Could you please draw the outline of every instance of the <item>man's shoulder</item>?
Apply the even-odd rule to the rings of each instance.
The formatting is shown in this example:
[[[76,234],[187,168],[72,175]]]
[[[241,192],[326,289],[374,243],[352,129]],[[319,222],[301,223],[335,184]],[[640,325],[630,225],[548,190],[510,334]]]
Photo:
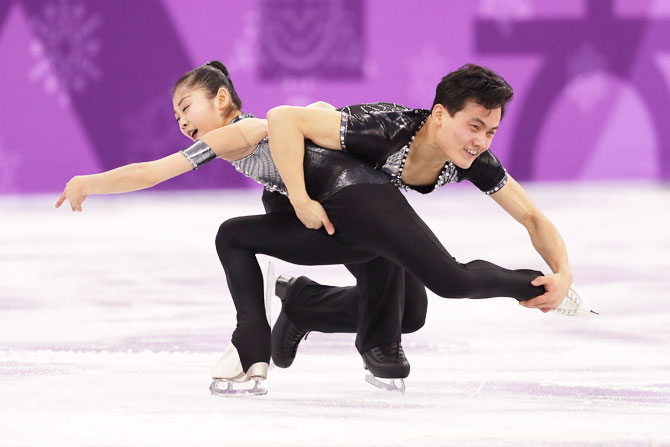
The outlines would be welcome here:
[[[399,104],[387,102],[376,102],[374,103],[366,103],[346,106],[340,109],[342,111],[351,114],[374,114],[399,113],[413,113],[417,114],[425,111],[426,110],[412,108]]]

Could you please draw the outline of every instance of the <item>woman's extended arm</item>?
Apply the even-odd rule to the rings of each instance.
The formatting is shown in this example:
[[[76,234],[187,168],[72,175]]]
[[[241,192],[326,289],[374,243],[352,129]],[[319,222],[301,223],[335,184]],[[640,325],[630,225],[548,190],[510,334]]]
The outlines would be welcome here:
[[[67,184],[56,204],[57,209],[67,198],[73,211],[82,211],[82,204],[88,195],[99,194],[124,193],[148,188],[193,169],[191,163],[180,153],[176,153],[158,160],[131,164],[97,174],[74,176]]]
[[[176,153],[157,160],[131,164],[97,174],[76,176],[69,181],[56,204],[57,209],[67,198],[73,211],[82,211],[82,204],[88,195],[95,194],[101,194],[124,193],[149,188],[193,169],[193,166],[182,153]],[[234,160],[242,158],[252,151],[256,144],[267,135],[267,121],[258,119],[247,119],[235,124],[219,128],[204,135],[199,139],[209,146],[217,157],[229,160]]]

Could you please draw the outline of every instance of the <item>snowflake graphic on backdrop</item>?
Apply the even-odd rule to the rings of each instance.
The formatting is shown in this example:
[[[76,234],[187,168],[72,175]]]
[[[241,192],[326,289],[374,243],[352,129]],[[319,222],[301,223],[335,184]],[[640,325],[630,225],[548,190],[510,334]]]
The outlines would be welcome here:
[[[513,21],[526,20],[533,17],[535,13],[533,3],[529,0],[482,0],[479,4],[478,15],[482,18],[489,19],[495,21],[503,34],[508,35],[512,33],[513,29]]]
[[[568,99],[576,105],[581,112],[589,112],[607,97],[607,78],[606,74],[607,63],[605,57],[601,54],[591,45],[582,45],[577,52],[567,60],[567,71],[571,81],[566,91]]]
[[[122,120],[122,127],[128,136],[127,151],[124,162],[129,163],[141,160],[148,160],[164,156],[166,148],[174,147],[174,142],[180,140],[177,136],[179,128],[172,115],[171,111],[169,94],[161,93],[146,102],[133,113]],[[161,91],[169,92],[171,88],[167,87]]]
[[[18,190],[16,182],[18,176],[21,157],[19,151],[11,151],[5,147],[5,146],[1,138],[0,141],[0,160],[3,160],[0,164],[0,193],[8,193],[15,192]]]
[[[365,34],[363,30],[364,3],[357,0],[262,0],[260,12],[260,24],[262,31],[258,37],[260,46],[259,75],[264,79],[300,78],[307,77],[337,79],[361,78],[365,43]]]
[[[430,45],[425,45],[421,49],[411,60],[409,65],[408,92],[411,99],[422,106],[428,108],[431,104],[435,93],[435,89],[440,80],[448,73],[448,63],[445,57],[446,51],[439,51],[434,47]]]
[[[226,64],[233,68],[235,73],[242,72],[252,72],[256,67],[257,63],[257,59],[256,55],[258,46],[259,14],[256,10],[247,12],[244,17],[244,27],[240,36],[234,41],[233,48],[233,53],[229,60]]]
[[[42,83],[47,93],[56,95],[61,106],[68,107],[73,93],[82,94],[90,82],[99,78],[102,72],[95,62],[96,57],[100,51],[100,41],[94,36],[102,21],[98,14],[89,14],[83,3],[78,3],[67,0],[59,0],[46,6],[42,15],[31,19],[31,27],[37,37],[31,40],[29,50],[36,62],[29,74],[30,80]]]

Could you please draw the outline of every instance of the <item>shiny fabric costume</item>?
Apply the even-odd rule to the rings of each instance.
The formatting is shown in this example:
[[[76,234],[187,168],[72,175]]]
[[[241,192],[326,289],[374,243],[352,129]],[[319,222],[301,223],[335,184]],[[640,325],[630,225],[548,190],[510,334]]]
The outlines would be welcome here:
[[[351,106],[342,110],[341,143],[346,152],[328,151],[307,145],[305,156],[305,178],[308,194],[321,201],[336,229],[335,236],[330,236],[323,230],[307,230],[296,217],[286,197],[276,192],[264,192],[264,204],[269,214],[230,219],[222,224],[217,235],[216,246],[238,314],[238,323],[232,341],[239,351],[244,370],[256,361],[268,361],[270,357],[270,329],[265,318],[262,275],[255,256],[260,253],[302,265],[345,264],[357,279],[357,287],[334,288],[311,283],[289,299],[287,310],[290,318],[304,329],[328,332],[357,332],[356,347],[362,353],[375,346],[400,339],[400,331],[411,331],[423,326],[427,303],[424,285],[442,297],[463,298],[513,297],[519,300],[530,299],[544,292],[544,288],[531,286],[530,281],[542,273],[534,270],[508,270],[479,259],[462,265],[452,257],[409,205],[392,181],[394,177],[383,173],[382,168],[389,168],[391,157],[407,146],[424,121],[427,113],[389,104]],[[506,173],[495,157],[487,152],[479,157],[468,170],[452,169],[447,165],[434,184],[410,187],[428,192],[438,185],[468,179],[487,193],[504,184]],[[261,142],[247,162],[234,162],[240,170],[262,182],[259,171],[272,176],[269,159],[263,154],[265,142]],[[282,192],[281,185],[275,184],[277,191]]]
[[[448,160],[435,183],[430,185],[405,185],[401,178],[402,170],[411,142],[430,114],[429,110],[413,109],[389,103],[374,103],[346,107],[339,109],[342,113],[340,132],[341,151],[327,150],[306,139],[305,145],[304,166],[306,189],[314,200],[321,201],[344,188],[357,184],[381,184],[391,181],[398,186],[414,189],[424,195],[448,183],[469,180],[486,194],[493,194],[507,182],[506,172],[494,154],[487,150],[477,158],[469,169],[461,169]],[[264,185],[266,190],[287,194],[286,188],[272,159],[267,136],[258,143],[254,151],[246,157],[231,163],[241,173]],[[254,115],[244,114],[234,119],[231,124]],[[357,156],[350,158],[346,153]]]
[[[344,152],[353,154],[369,163],[375,169],[379,169],[391,176],[393,183],[399,186],[413,189],[423,194],[427,194],[448,183],[468,180],[486,194],[491,194],[499,190],[507,181],[506,172],[494,154],[489,151],[484,152],[474,160],[470,168],[461,169],[448,160],[433,185],[405,185],[401,178],[402,170],[412,140],[430,115],[430,111],[422,109],[411,109],[391,103],[375,103],[343,107],[340,141]]]

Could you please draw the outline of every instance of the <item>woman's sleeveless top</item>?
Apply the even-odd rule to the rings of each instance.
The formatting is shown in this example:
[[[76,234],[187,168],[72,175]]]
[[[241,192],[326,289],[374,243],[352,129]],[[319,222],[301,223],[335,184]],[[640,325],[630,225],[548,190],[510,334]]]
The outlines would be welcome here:
[[[323,200],[344,188],[358,184],[381,184],[390,182],[389,176],[375,169],[363,160],[341,151],[326,149],[316,145],[309,140],[305,140],[304,168],[306,189],[311,198],[318,201]],[[253,152],[244,158],[231,162],[237,171],[261,184],[269,191],[277,191],[288,196],[286,186],[282,180],[271,156],[267,137],[258,143]],[[253,117],[250,113],[236,117],[233,123],[243,119]]]

